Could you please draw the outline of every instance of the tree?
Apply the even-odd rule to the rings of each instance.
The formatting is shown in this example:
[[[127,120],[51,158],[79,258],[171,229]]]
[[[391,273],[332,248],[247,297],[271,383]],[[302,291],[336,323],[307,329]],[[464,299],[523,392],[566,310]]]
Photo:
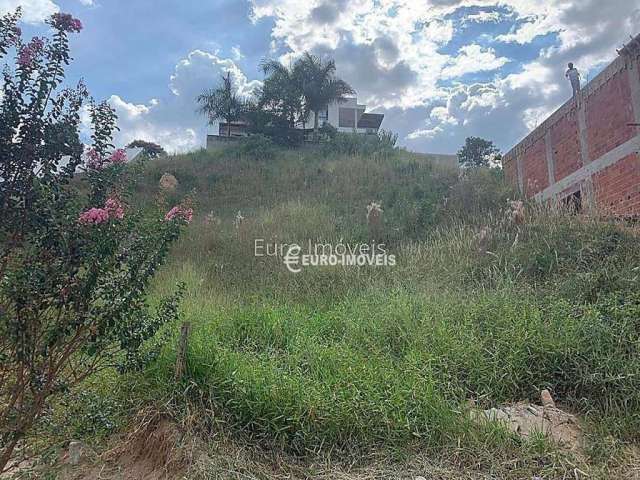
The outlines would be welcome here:
[[[474,167],[493,166],[500,160],[500,151],[492,142],[479,137],[468,137],[465,141],[465,145],[461,148],[457,154],[460,165],[466,168]]]
[[[351,95],[355,93],[349,84],[342,80],[335,77],[336,66],[334,60],[324,61],[318,57],[307,52],[301,58],[295,62],[294,69],[299,72],[302,92],[307,111],[314,111],[314,141],[318,141],[318,132],[319,128],[318,121],[319,112],[327,108],[330,103],[336,102],[341,103],[346,101],[346,96]]]
[[[142,140],[135,140],[127,145],[127,148],[142,148],[142,154],[148,158],[156,158],[166,156],[166,151],[159,145],[155,143]]]
[[[193,212],[187,205],[178,205],[165,214],[158,208],[146,210],[136,209],[132,197],[137,167],[127,164],[124,150],[115,150],[110,140],[116,127],[116,113],[106,102],[92,102],[82,82],[74,88],[60,88],[70,61],[68,35],[81,32],[82,23],[68,14],[56,13],[47,20],[53,31],[51,39],[35,38],[25,43],[18,25],[21,11],[0,17],[0,58],[6,66],[0,80],[0,289],[0,473],[6,470],[18,442],[30,432],[53,396],[75,386],[100,369],[116,366],[122,370],[141,367],[153,355],[147,342],[166,321],[176,316],[177,296],[170,297],[152,312],[146,304],[147,285]],[[91,148],[86,149],[80,140],[81,111],[87,105],[92,125]],[[84,189],[71,182],[78,170],[85,170],[79,181],[87,183]],[[5,56],[13,48],[17,53],[14,62]]]
[[[293,129],[298,122],[304,122],[308,113],[306,110],[303,96],[300,69],[296,67],[292,68],[287,68],[278,61],[270,60],[266,60],[262,62],[261,67],[265,75],[267,75],[260,93],[258,104],[260,108],[269,112],[272,114],[285,120],[289,128]]]
[[[234,87],[230,71],[227,74],[222,76],[222,84],[216,88],[210,89],[205,91],[197,97],[197,101],[200,106],[198,110],[200,113],[207,116],[209,120],[209,124],[213,125],[218,120],[222,119],[227,123],[228,129],[228,136],[231,136],[231,122],[240,120],[243,116],[245,111],[245,101],[238,96]]]

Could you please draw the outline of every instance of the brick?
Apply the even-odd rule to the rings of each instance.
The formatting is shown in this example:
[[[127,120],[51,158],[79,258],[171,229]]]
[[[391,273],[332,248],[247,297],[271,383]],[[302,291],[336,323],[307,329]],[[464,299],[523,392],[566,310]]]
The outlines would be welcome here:
[[[606,160],[597,164],[601,170],[592,174],[593,196],[597,208],[616,214],[640,214],[640,161],[637,153],[625,156],[619,160],[607,153],[625,144],[618,152],[633,152],[628,142],[640,134],[640,128],[628,125],[638,121],[640,114],[633,109],[635,104],[640,105],[640,66],[635,59],[633,64],[627,64],[619,57],[587,86],[579,104],[572,100],[568,102],[530,134],[504,158],[505,177],[514,185],[518,184],[518,162],[521,166],[522,184],[526,196],[531,197],[542,192],[549,186],[549,176],[553,173],[553,180],[557,182],[583,168],[576,178],[588,182],[594,168],[587,170],[587,166],[602,157]],[[574,184],[557,195],[563,197],[581,188],[580,184]],[[543,193],[543,198],[548,198],[554,191]],[[584,111],[584,122],[579,117],[579,111]],[[547,158],[552,158],[551,167],[548,167]],[[516,162],[515,151],[520,156]],[[583,136],[579,133],[583,125]]]

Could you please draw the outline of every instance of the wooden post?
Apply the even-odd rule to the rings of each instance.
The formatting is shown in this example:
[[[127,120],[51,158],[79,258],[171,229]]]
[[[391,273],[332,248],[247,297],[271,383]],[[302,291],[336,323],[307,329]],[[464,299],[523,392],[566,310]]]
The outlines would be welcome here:
[[[190,323],[186,322],[182,324],[179,342],[177,351],[175,371],[175,381],[181,381],[187,369],[187,361],[188,343],[188,339],[190,331]]]

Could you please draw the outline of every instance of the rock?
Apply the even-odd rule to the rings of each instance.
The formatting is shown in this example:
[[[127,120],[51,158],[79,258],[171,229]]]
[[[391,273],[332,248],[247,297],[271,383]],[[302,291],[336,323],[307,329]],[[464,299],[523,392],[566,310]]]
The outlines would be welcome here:
[[[470,418],[476,422],[489,421],[495,421],[500,422],[511,431],[525,438],[541,433],[558,443],[573,450],[580,447],[582,432],[575,417],[553,406],[542,407],[523,403],[480,411],[471,409]]]
[[[70,441],[68,449],[68,463],[75,466],[79,464],[86,450],[84,444],[78,441]]]
[[[178,181],[177,181],[176,177],[169,173],[164,173],[161,178],[159,182],[160,189],[167,192],[171,192],[175,191],[178,185]]]
[[[88,460],[94,459],[97,455],[95,451],[81,441],[71,440],[66,451],[61,459],[63,463],[65,463],[71,466],[76,466],[84,463]]]
[[[543,407],[550,407],[555,408],[555,403],[550,393],[547,389],[545,389],[541,391],[541,400]]]

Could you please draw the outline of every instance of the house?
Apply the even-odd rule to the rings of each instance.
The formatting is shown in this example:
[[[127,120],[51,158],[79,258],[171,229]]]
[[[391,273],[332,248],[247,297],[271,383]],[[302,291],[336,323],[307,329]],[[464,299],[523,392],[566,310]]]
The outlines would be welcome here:
[[[218,127],[218,135],[226,137],[230,136],[233,137],[243,137],[248,135],[248,123],[243,121],[229,122],[231,123],[223,122],[219,122]]]
[[[339,132],[376,135],[384,118],[384,114],[366,113],[366,105],[359,104],[356,97],[348,97],[345,102],[339,103],[335,102],[331,104],[323,111],[319,113],[318,120],[319,128],[326,124],[333,125]],[[207,146],[212,148],[221,142],[229,141],[233,138],[246,137],[249,133],[249,124],[243,121],[227,122],[218,122],[217,134],[207,135]],[[314,115],[312,111],[306,122],[300,122],[296,125],[296,129],[305,130],[305,137],[310,137],[313,131]]]
[[[366,113],[366,105],[358,104],[357,97],[349,97],[345,102],[339,103],[335,102],[331,104],[323,111],[319,113],[319,127],[326,123],[331,125],[341,132],[349,133],[370,134],[377,134],[378,131],[384,118],[384,114]],[[305,126],[312,129],[313,124],[313,112]],[[301,124],[299,128],[303,128]]]
[[[506,178],[525,196],[543,202],[565,203],[576,209],[624,217],[640,217],[640,68],[640,34],[618,52],[617,57],[582,89],[576,96],[570,99],[503,157],[503,166]]]

